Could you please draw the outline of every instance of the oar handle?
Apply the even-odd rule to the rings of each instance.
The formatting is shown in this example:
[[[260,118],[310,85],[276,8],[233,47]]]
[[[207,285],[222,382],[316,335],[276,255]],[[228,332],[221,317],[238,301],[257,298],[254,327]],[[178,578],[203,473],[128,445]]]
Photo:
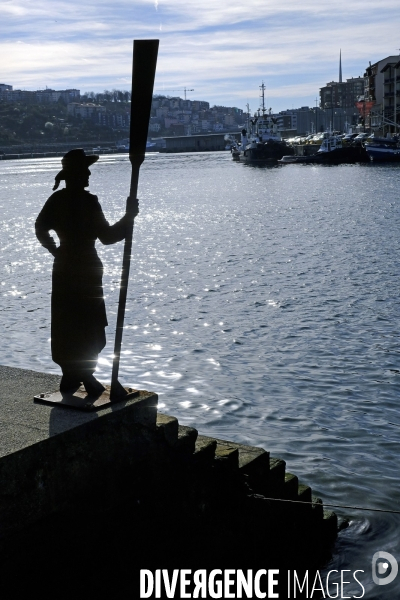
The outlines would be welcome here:
[[[132,210],[136,201],[140,167],[144,159],[147,139],[158,51],[159,40],[135,40],[133,47],[132,87],[131,106],[130,141],[129,157],[131,162],[132,170],[131,177],[130,194],[127,200],[126,211],[129,215]],[[118,382],[118,378],[123,329],[131,256],[133,229],[133,217],[127,227],[125,239],[118,310],[113,361],[110,397],[111,401],[121,395],[122,387]]]

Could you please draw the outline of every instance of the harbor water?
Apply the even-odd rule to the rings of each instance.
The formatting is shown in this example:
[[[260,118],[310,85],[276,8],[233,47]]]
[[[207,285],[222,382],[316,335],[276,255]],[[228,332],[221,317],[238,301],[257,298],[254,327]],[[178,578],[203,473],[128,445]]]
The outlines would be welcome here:
[[[203,434],[263,447],[287,462],[287,468],[328,504],[400,511],[400,332],[399,270],[400,264],[400,165],[369,164],[332,166],[295,164],[266,167],[235,163],[228,152],[181,154],[148,154],[141,169],[139,190],[140,214],[136,221],[119,380],[126,385],[158,392],[161,411],[178,417],[180,423],[196,427]],[[34,234],[34,220],[52,190],[54,177],[60,168],[60,158],[0,161],[1,274],[0,279],[2,328],[0,364],[59,374],[50,354],[50,305],[52,257],[39,245]],[[400,598],[400,574],[393,583],[377,586],[372,579],[372,556],[378,551],[387,551],[400,561],[400,514],[337,507],[332,509],[350,524],[341,531],[328,569],[355,571],[365,590],[364,597],[375,600]],[[126,155],[103,156],[92,168],[90,191],[97,194],[110,223],[122,217],[130,181],[130,163]],[[107,344],[98,363],[98,379],[109,382],[110,378],[123,242],[110,246],[97,245],[105,269],[104,286],[108,317]],[[344,597],[360,596],[362,590],[347,571]]]

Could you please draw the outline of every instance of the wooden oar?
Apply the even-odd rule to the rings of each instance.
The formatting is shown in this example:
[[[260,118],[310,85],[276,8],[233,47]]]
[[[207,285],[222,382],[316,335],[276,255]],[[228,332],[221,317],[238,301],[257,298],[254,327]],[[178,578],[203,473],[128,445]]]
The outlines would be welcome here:
[[[144,159],[147,139],[157,59],[159,40],[135,40],[133,48],[132,90],[131,105],[130,140],[129,156],[132,169],[130,191],[126,206],[126,212],[131,214],[135,212],[140,167]],[[133,218],[127,230],[125,239],[119,300],[114,350],[110,398],[112,400],[116,400],[128,394],[118,380],[119,367],[128,284],[131,256],[133,229]]]

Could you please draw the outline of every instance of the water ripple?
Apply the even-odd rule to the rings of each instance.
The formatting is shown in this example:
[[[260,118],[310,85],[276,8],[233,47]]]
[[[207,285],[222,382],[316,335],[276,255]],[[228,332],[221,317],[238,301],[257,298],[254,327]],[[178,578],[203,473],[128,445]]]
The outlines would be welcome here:
[[[385,166],[322,167],[257,168],[232,162],[228,154],[148,155],[141,171],[139,193],[141,211],[135,227],[132,264],[119,377],[128,386],[152,389],[159,394],[161,410],[176,415],[182,423],[199,427],[203,433],[263,446],[287,461],[288,469],[306,481],[326,502],[400,509],[399,459],[400,337],[399,325],[400,168]],[[1,313],[4,319],[1,363],[48,372],[59,372],[50,355],[50,287],[52,259],[37,243],[33,231],[34,220],[50,191],[60,159],[0,161],[0,177],[4,199],[1,203]],[[383,548],[400,557],[398,515],[361,515],[356,511],[337,509],[338,513],[350,518],[350,526],[341,532],[332,565],[369,570],[373,553]],[[130,164],[127,157],[102,157],[92,170],[91,191],[99,195],[105,214],[111,223],[122,216],[130,180]],[[105,266],[104,285],[108,313],[107,345],[98,363],[99,379],[110,380],[123,243],[98,248]],[[393,584],[390,591],[392,599],[400,594],[400,584]],[[374,599],[373,588],[368,584],[367,596]]]

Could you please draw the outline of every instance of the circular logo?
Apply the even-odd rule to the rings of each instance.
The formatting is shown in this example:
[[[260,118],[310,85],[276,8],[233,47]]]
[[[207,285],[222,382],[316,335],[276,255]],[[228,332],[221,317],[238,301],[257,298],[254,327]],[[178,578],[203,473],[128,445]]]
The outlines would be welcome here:
[[[398,565],[397,561],[394,556],[387,552],[380,551],[373,554],[372,565],[372,577],[375,584],[380,585],[386,585],[392,582],[396,577],[398,573]],[[382,562],[383,559],[386,562]]]

